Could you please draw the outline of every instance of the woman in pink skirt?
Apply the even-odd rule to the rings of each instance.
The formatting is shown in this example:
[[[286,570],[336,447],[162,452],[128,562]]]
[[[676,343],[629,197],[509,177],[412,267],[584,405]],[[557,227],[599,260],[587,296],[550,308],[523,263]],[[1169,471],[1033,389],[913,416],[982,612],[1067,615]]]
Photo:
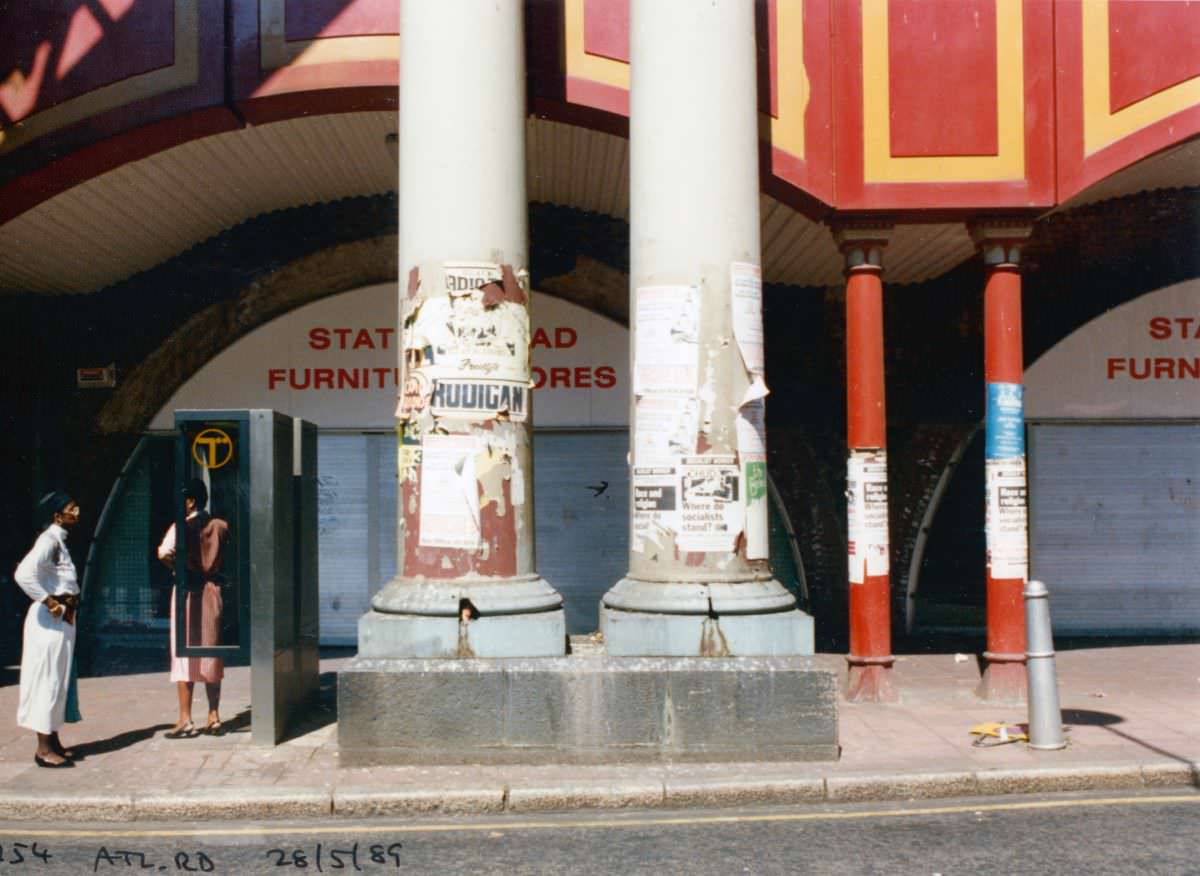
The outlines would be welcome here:
[[[219,644],[222,611],[223,607],[220,582],[229,530],[227,522],[211,516],[205,509],[208,499],[207,489],[202,480],[192,479],[183,490],[186,518],[187,556],[187,581],[177,581],[172,591],[170,614],[170,645],[171,663],[170,678],[177,686],[179,712],[177,722],[164,736],[174,739],[194,736],[198,732],[191,717],[194,687],[197,681],[204,682],[208,703],[208,717],[202,732],[219,734],[224,730],[218,713],[224,659],[217,657],[176,657],[175,602],[181,589],[185,595],[186,640],[190,645],[211,646]],[[176,530],[172,522],[158,549],[158,558],[174,570],[176,548]]]

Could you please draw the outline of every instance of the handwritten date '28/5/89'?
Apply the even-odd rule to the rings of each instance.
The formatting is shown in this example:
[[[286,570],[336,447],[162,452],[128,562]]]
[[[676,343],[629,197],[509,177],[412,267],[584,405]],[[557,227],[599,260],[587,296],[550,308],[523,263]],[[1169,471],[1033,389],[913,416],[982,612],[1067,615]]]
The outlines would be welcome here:
[[[361,845],[357,842],[347,847],[332,847],[320,842],[310,848],[273,848],[265,851],[266,866],[300,869],[313,869],[320,873],[329,870],[345,870],[362,871],[368,867],[388,866],[399,867],[401,843]],[[172,868],[154,861],[146,852],[108,848],[101,845],[93,861],[93,873],[115,868],[141,870],[145,869],[164,871]],[[171,861],[175,872],[211,873],[218,869],[212,856],[202,851],[176,853]],[[51,856],[45,850],[26,851],[44,860]]]

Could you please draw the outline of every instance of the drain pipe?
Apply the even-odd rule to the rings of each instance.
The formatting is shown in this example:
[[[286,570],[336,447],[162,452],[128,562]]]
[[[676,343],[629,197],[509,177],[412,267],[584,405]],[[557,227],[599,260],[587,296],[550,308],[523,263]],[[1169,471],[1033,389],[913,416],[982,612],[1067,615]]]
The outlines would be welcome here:
[[[1047,588],[1042,581],[1028,580],[1023,592],[1025,608],[1027,644],[1026,662],[1028,700],[1029,748],[1043,750],[1056,750],[1066,747],[1058,693]]]

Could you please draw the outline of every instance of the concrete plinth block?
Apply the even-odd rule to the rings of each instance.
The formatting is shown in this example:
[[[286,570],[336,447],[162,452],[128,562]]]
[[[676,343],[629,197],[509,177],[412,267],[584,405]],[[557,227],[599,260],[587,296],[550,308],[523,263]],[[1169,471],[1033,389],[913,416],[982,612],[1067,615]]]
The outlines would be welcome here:
[[[481,658],[555,657],[565,655],[567,638],[564,609],[521,614],[478,617],[466,624],[466,641],[470,655]]]
[[[742,615],[671,614],[620,610],[601,605],[600,624],[607,652],[612,656],[741,657],[769,655],[810,655],[814,653],[814,630],[812,617],[798,610]]]
[[[371,610],[360,617],[358,624],[358,655],[365,658],[440,657],[456,657],[459,653],[459,621],[457,616],[440,616],[393,614]]]
[[[565,611],[557,609],[539,612],[479,617],[464,624],[455,616],[395,614],[370,610],[358,620],[359,657],[389,659],[430,658],[489,658],[562,656],[566,647]]]
[[[837,675],[808,657],[706,658],[622,658],[595,652],[558,658],[423,660],[355,659],[338,674],[338,760],[344,767],[375,764],[608,763],[830,760],[838,758]]]

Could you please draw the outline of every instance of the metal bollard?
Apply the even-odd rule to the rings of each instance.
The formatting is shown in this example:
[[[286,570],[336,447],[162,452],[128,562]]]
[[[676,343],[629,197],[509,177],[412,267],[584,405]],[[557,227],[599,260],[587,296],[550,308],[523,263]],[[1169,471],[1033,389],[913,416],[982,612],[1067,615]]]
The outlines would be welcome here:
[[[1063,732],[1061,711],[1059,702],[1047,588],[1041,581],[1028,580],[1023,592],[1025,606],[1027,642],[1026,660],[1028,689],[1029,745],[1033,749],[1052,750],[1064,748],[1067,743]]]

